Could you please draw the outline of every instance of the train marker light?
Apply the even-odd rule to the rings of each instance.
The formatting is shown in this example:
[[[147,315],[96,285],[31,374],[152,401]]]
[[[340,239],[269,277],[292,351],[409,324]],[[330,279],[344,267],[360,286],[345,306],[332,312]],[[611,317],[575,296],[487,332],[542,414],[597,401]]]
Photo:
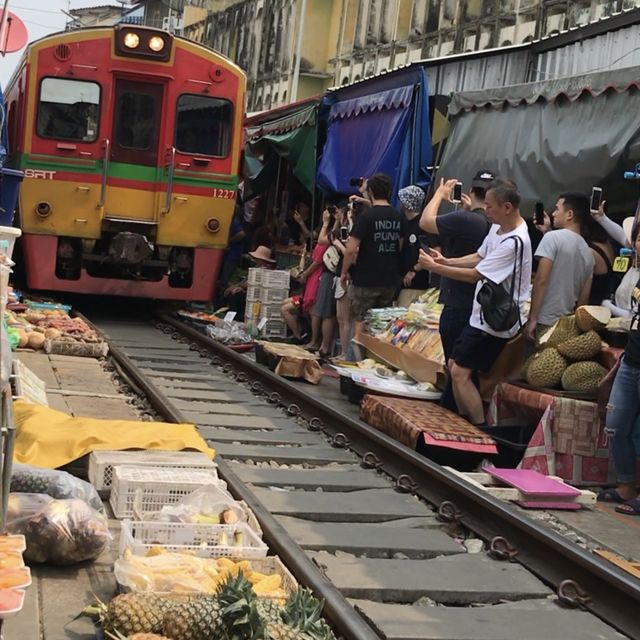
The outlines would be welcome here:
[[[208,231],[212,233],[217,233],[220,229],[220,221],[215,218],[211,218],[207,220],[206,225],[205,225]]]
[[[148,45],[151,50],[155,52],[160,52],[165,46],[165,42],[163,38],[159,36],[152,36],[149,41]]]
[[[49,216],[52,212],[52,207],[50,203],[46,201],[39,201],[36,206],[36,214],[40,217],[44,218]]]
[[[126,47],[130,49],[134,49],[138,47],[140,43],[140,37],[137,33],[131,32],[127,32],[124,36],[123,42]]]

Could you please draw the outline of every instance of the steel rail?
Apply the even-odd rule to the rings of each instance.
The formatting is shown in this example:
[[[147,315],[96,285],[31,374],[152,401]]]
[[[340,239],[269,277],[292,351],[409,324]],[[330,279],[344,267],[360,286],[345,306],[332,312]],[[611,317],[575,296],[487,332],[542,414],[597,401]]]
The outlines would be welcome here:
[[[381,640],[379,636],[313,562],[267,509],[255,497],[246,486],[223,460],[218,459],[216,463],[220,474],[227,483],[228,488],[235,498],[245,501],[256,517],[262,529],[270,548],[277,554],[299,582],[308,587],[319,597],[324,600],[323,614],[343,637],[349,640]],[[182,415],[125,353],[113,343],[109,341],[110,355],[144,393],[146,398],[157,413],[169,422],[180,423],[189,422]]]
[[[288,401],[304,416],[321,424],[324,432],[331,437],[335,446],[346,446],[363,458],[363,466],[374,467],[398,479],[404,488],[437,507],[445,503],[454,503],[452,525],[460,523],[488,542],[498,536],[506,539],[518,551],[516,560],[558,592],[567,581],[573,581],[588,598],[561,597],[565,604],[579,606],[589,611],[617,630],[635,639],[640,639],[640,581],[618,568],[517,511],[514,507],[473,486],[430,460],[365,423],[342,413],[322,400],[305,393],[296,385],[168,315],[160,315],[159,320],[184,336],[205,347],[220,359],[279,395],[279,402],[286,407]]]

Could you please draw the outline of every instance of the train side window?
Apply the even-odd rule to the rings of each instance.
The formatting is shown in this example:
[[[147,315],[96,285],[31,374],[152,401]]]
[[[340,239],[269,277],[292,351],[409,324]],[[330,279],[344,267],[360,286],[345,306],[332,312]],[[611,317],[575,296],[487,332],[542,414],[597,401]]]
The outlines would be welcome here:
[[[150,150],[155,141],[156,131],[158,127],[156,109],[156,100],[153,95],[146,93],[139,93],[126,91],[119,96],[117,108],[117,142],[122,148],[140,150]]]
[[[175,145],[178,151],[182,152],[220,157],[225,157],[229,154],[233,112],[233,106],[230,101],[223,99],[198,95],[184,94],[179,97],[177,104],[177,111]]]
[[[37,119],[37,133],[40,137],[88,142],[92,142],[97,139],[100,102],[100,86],[95,82],[56,78],[44,78],[41,83]]]

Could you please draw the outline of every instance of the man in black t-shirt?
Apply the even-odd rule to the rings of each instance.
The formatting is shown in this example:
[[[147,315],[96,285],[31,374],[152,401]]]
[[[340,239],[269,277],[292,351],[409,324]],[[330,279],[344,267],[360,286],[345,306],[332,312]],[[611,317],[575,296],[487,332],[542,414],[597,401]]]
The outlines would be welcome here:
[[[357,216],[347,244],[342,268],[341,279],[342,286],[346,289],[350,278],[352,284],[348,289],[351,316],[354,321],[354,338],[358,339],[361,334],[363,320],[368,309],[390,306],[394,298],[401,279],[403,240],[406,234],[406,218],[392,207],[389,202],[392,191],[391,179],[383,174],[377,174],[368,179],[363,189],[371,203],[370,207],[366,208]]]
[[[456,258],[475,253],[482,243],[492,225],[485,215],[485,193],[487,186],[496,178],[491,171],[483,170],[475,175],[468,194],[462,194],[461,208],[451,212],[438,215],[441,204],[445,201],[450,202],[453,188],[457,180],[442,181],[425,209],[420,220],[420,226],[423,231],[438,235],[442,255],[448,258]],[[441,277],[439,302],[444,305],[440,319],[439,328],[446,363],[448,363],[456,342],[468,324],[472,309],[476,285]],[[451,384],[448,384],[441,399],[442,406],[457,412],[455,400],[452,391]]]
[[[457,180],[442,181],[425,209],[420,220],[421,230],[439,235],[442,256],[449,258],[457,258],[477,252],[492,225],[484,214],[485,206],[484,202],[486,187],[496,178],[492,172],[485,170],[477,173],[472,182],[471,189],[468,194],[463,194],[461,208],[449,213],[437,215],[443,201],[450,201],[452,190]],[[444,305],[440,323],[440,332],[445,356],[447,363],[454,345],[462,330],[468,325],[476,285],[441,277],[439,302]]]

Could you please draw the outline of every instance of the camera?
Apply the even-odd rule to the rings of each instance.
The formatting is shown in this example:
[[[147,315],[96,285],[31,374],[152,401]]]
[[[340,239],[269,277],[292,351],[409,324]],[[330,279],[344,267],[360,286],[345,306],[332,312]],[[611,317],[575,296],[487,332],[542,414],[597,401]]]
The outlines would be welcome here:
[[[462,194],[463,182],[457,182],[454,186],[452,192],[451,201],[454,203],[462,203]]]
[[[590,209],[591,213],[597,213],[599,210],[602,201],[602,197],[603,193],[602,188],[598,187],[593,187],[591,192]]]
[[[360,188],[362,186],[364,182],[364,178],[360,177],[356,177],[358,178],[351,178],[349,183],[351,187],[356,187]]]
[[[541,202],[535,202],[534,224],[540,226],[544,225],[544,215],[545,217],[544,204]]]

